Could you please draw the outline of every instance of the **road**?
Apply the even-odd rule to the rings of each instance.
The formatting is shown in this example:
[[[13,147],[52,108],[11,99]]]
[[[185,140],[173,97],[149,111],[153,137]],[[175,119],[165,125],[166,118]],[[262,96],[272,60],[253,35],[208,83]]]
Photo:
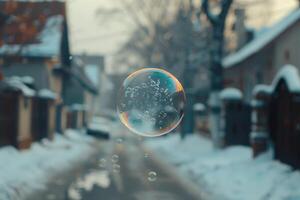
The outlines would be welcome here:
[[[100,141],[97,147],[99,149],[95,155],[93,155],[89,162],[82,165],[68,172],[55,176],[46,189],[35,195],[35,199],[32,196],[30,200],[37,200],[44,196],[43,199],[50,200],[56,199],[61,200],[116,200],[200,200],[198,193],[191,190],[190,183],[184,181],[175,174],[170,168],[170,166],[166,165],[152,153],[144,149],[141,140],[136,137],[127,137],[121,140],[120,138],[107,141]]]

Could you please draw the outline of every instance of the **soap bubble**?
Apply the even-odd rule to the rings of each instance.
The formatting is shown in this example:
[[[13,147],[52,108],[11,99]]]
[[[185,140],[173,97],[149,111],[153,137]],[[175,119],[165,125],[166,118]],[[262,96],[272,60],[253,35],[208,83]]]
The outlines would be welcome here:
[[[179,81],[170,73],[164,70],[155,68],[145,68],[137,71],[128,76],[124,81],[119,93],[118,103],[117,106],[120,119],[125,126],[138,135],[151,137],[160,136],[174,130],[183,118],[183,110],[185,102],[185,96],[183,88]]]
[[[148,179],[151,183],[152,182],[156,181],[157,177],[157,173],[153,171],[150,171],[148,174]]]

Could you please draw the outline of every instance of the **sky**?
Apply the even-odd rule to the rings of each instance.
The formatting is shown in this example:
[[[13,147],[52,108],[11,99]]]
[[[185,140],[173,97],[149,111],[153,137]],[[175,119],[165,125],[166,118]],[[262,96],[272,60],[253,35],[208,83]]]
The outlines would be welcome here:
[[[115,17],[107,18],[101,15],[102,16],[97,15],[97,12],[99,9],[104,10],[118,8],[118,0],[68,0],[67,5],[68,21],[69,25],[71,46],[72,53],[100,54],[105,56],[106,66],[110,66],[115,56],[116,52],[120,47],[127,39],[130,35],[131,31],[133,30],[133,26],[130,24],[129,19],[126,19],[127,15],[123,13],[116,15],[111,15]]]
[[[120,0],[67,0],[68,17],[70,33],[71,47],[73,53],[79,53],[100,54],[105,55],[106,59],[107,65],[111,64],[116,52],[127,39],[132,31],[134,26],[128,15],[120,8]],[[297,0],[285,0],[283,5],[282,0],[235,0],[235,4],[240,3],[246,5],[247,11],[246,10],[248,20],[247,24],[257,28],[270,25],[285,15],[291,10],[295,8],[298,2]],[[96,14],[98,10],[106,10],[108,9],[115,9],[122,10],[116,15],[110,15],[115,17],[105,18]],[[266,6],[271,9],[266,10]]]

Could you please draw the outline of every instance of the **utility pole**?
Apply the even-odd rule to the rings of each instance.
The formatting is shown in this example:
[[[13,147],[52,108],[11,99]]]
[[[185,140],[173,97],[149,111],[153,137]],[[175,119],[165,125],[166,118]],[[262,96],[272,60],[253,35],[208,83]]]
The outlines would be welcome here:
[[[221,115],[220,117],[221,110],[221,106],[220,93],[223,88],[223,68],[222,63],[224,40],[224,31],[226,19],[229,10],[233,0],[222,0],[220,4],[221,8],[219,14],[213,14],[209,5],[209,0],[202,0],[202,8],[212,26],[212,40],[211,55],[210,78],[211,90],[209,99],[210,113],[210,128],[215,148],[221,148],[223,145],[223,135],[221,135],[220,127]]]

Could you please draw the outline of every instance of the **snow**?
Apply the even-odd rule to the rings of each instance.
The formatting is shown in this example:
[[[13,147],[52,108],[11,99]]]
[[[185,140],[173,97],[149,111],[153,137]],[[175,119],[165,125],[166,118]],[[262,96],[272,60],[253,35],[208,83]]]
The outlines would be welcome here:
[[[179,135],[173,134],[166,137],[157,138],[147,141],[146,145],[160,156],[160,157],[176,167],[181,173],[190,179],[196,184],[207,199],[238,200],[275,200],[300,199],[300,189],[299,185],[300,179],[300,171],[294,171],[288,166],[272,159],[272,153],[271,151],[254,159],[252,157],[252,151],[249,147],[239,146],[234,146],[219,150],[214,149],[210,140],[199,135],[195,134],[188,137],[181,142]]]
[[[111,132],[112,122],[109,120],[105,118],[101,117],[93,117],[92,121],[88,124],[88,128],[94,130],[96,130],[106,132],[108,133]]]
[[[52,99],[56,99],[58,95],[54,92],[48,89],[41,89],[40,91],[39,89],[38,95],[39,97]]]
[[[10,86],[16,89],[21,91],[25,96],[29,96],[30,97],[35,95],[35,91],[31,89],[24,84],[20,78],[21,77],[10,77],[12,78],[5,79],[5,82]]]
[[[88,109],[88,106],[84,104],[74,104],[70,106],[70,110],[80,111],[84,111]]]
[[[238,100],[242,99],[242,95],[241,91],[235,88],[226,88],[224,89],[223,89],[220,95],[221,99],[225,100],[232,99]]]
[[[228,56],[223,59],[223,66],[226,68],[230,67],[246,59],[260,50],[271,42],[277,37],[281,34],[289,27],[295,23],[300,19],[300,9],[297,9],[279,22],[275,24],[267,30],[266,30],[248,44],[242,48],[242,49],[235,53]]]
[[[95,86],[98,86],[99,84],[99,75],[100,77],[99,71],[99,67],[96,65],[86,65],[84,68],[85,73],[87,76],[92,82]]]
[[[60,47],[62,35],[62,28],[63,16],[59,15],[49,17],[46,23],[44,28],[39,35],[38,38],[40,42],[36,44],[27,44],[29,45],[17,44],[11,45],[5,44],[0,47],[0,54],[4,54],[9,55],[19,54],[25,56],[38,56],[49,57],[58,56],[60,52]]]
[[[68,130],[64,136],[57,134],[53,142],[46,140],[41,143],[34,143],[30,150],[19,151],[10,146],[0,148],[0,200],[8,200],[12,199],[17,200],[22,199],[36,190],[45,188],[48,179],[55,174],[63,171],[71,167],[78,162],[87,159],[89,154],[91,154],[93,150],[91,144],[94,140],[88,136],[72,130]]]
[[[261,84],[259,84],[255,86],[253,90],[253,96],[256,96],[259,92],[270,93],[272,92],[272,87],[271,87],[267,85]]]
[[[300,92],[300,80],[298,70],[295,66],[291,65],[284,65],[277,74],[273,82],[272,81],[273,92],[275,89],[280,80],[284,79],[287,84],[289,91],[294,92]]]
[[[195,111],[202,112],[200,111],[205,111],[205,105],[201,103],[197,103],[193,105],[193,110]]]
[[[20,77],[22,82],[26,84],[33,84],[34,82],[34,78],[30,76],[22,76],[24,77]]]

